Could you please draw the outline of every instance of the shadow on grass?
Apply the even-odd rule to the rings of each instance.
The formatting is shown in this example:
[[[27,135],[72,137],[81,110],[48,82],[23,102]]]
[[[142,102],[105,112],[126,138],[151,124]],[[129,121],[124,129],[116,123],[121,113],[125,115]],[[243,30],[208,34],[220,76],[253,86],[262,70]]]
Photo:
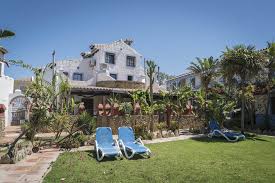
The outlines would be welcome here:
[[[201,142],[214,143],[224,142],[225,143],[233,143],[228,141],[225,138],[221,137],[214,137],[210,138],[206,136],[202,136],[198,137],[193,137],[190,139]],[[270,142],[270,141],[263,139],[254,134],[245,134],[246,140],[258,141],[269,142]],[[244,140],[242,140],[235,142],[235,143],[243,141]]]
[[[94,150],[89,150],[91,151],[87,151],[85,152],[89,152],[88,155],[90,157],[94,159],[98,162],[96,156],[97,158],[96,151]],[[119,160],[119,158],[113,157],[104,157],[103,160],[99,161],[102,162],[114,161]]]
[[[260,138],[258,135],[250,133],[246,133],[245,135],[247,140],[259,141],[270,142],[270,141]]]
[[[123,150],[122,153],[125,159],[130,160],[136,160],[145,159],[149,159],[149,158],[143,155],[137,154],[134,155],[131,159],[127,159]]]
[[[115,161],[123,159],[130,160],[135,160],[146,159],[150,159],[146,156],[144,156],[139,154],[135,154],[133,158],[129,159],[127,159],[124,153],[125,152],[122,152],[123,156],[123,158],[119,159],[121,158],[115,157],[104,157],[103,160],[99,161],[102,162],[104,162]],[[96,160],[97,161],[96,155],[96,151],[94,150],[89,150],[84,152],[88,152],[88,156]]]

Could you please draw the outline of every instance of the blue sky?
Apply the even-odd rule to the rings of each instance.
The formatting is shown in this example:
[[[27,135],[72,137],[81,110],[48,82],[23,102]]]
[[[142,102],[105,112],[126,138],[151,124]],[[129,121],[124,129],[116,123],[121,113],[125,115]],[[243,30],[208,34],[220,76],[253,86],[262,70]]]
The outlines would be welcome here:
[[[231,46],[237,44],[253,44],[259,49],[265,47],[267,41],[275,40],[274,8],[275,1],[269,0],[197,0],[127,0],[103,0],[99,1],[85,0],[72,1],[68,0],[49,0],[45,1],[27,0],[11,0],[1,2],[0,27],[12,30],[17,33],[14,38],[0,41],[0,44],[9,50],[8,59],[19,59],[35,66],[41,66],[51,61],[51,50],[56,49],[56,59],[79,58],[82,51],[88,51],[90,43],[108,43],[123,38],[133,38],[134,46],[145,58],[155,60],[163,71],[175,75],[184,72],[190,62],[194,61],[195,57],[207,57],[211,56],[218,57],[226,46]],[[5,70],[7,75],[17,78],[31,75],[31,73],[19,68],[11,67]]]

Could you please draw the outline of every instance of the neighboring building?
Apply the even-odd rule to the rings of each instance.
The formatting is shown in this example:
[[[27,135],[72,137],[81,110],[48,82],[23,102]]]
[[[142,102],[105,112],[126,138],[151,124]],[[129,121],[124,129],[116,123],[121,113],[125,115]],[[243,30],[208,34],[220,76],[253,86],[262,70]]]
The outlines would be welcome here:
[[[177,88],[179,88],[183,86],[189,86],[193,89],[195,90],[199,89],[201,84],[199,76],[190,72],[188,72],[183,74],[182,74],[172,79],[166,81],[166,84],[167,90],[173,90]]]
[[[97,108],[98,104],[105,104],[107,98],[111,93],[115,93],[123,95],[128,95],[128,92],[137,89],[145,89],[148,85],[143,65],[143,56],[132,47],[132,40],[120,40],[107,44],[92,44],[90,47],[90,51],[81,53],[82,59],[72,60],[56,61],[55,72],[63,76],[63,78],[67,78],[71,86],[71,95],[77,103],[83,101],[87,111],[94,115],[98,114]],[[52,68],[46,71],[44,79],[49,83],[52,81]],[[155,83],[154,89],[157,91],[161,88]]]
[[[1,107],[5,106],[6,110],[4,115],[5,117],[5,126],[8,126],[8,119],[9,109],[9,95],[13,93],[14,79],[8,76],[5,76],[4,70],[5,66],[6,65],[2,62],[0,62],[0,88],[1,86],[0,93],[0,104],[2,104]],[[6,48],[0,47],[0,60],[3,60],[4,58],[4,54],[5,54],[9,52],[5,49]]]
[[[28,77],[24,78],[16,79],[14,81],[14,93],[16,89],[17,90],[22,90],[20,91],[24,94],[25,93],[28,86],[30,85],[34,78],[32,77]]]
[[[166,81],[166,86],[167,90],[174,90],[183,86],[190,86],[193,90],[197,90],[200,89],[201,85],[201,80],[199,75],[191,72],[187,72],[183,74],[177,76],[172,79]],[[214,82],[209,83],[211,88],[211,85],[218,83],[222,84],[223,82],[223,81],[222,77],[217,77]]]

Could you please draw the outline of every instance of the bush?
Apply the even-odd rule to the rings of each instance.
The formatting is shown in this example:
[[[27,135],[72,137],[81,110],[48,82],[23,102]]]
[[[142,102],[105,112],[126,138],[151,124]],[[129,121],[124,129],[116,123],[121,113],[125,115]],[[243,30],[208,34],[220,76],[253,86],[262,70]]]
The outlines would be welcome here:
[[[84,133],[78,132],[76,133],[70,137],[64,140],[60,145],[60,147],[68,150],[69,149],[73,148],[77,148],[81,146],[85,145],[85,143],[88,139],[88,137],[83,134]]]
[[[159,123],[156,125],[157,129],[161,131],[167,128],[167,126],[165,122],[160,122],[162,123]]]
[[[90,135],[95,132],[96,126],[96,118],[92,116],[88,113],[86,112],[82,112],[84,113],[80,114],[77,120],[77,126],[82,128],[81,129],[82,131],[85,135]],[[81,127],[82,125],[84,127]]]
[[[70,150],[72,148],[76,148],[80,147],[80,144],[78,140],[74,138],[69,138],[67,139],[66,139],[63,141],[62,142],[60,145],[60,148],[65,148],[63,149]]]
[[[179,129],[179,123],[176,121],[171,121],[169,130],[170,130],[174,132]]]
[[[134,125],[134,127],[135,137],[137,138],[141,137],[143,139],[150,139],[151,141],[152,137],[152,134],[150,134],[147,128],[147,124],[142,123]]]

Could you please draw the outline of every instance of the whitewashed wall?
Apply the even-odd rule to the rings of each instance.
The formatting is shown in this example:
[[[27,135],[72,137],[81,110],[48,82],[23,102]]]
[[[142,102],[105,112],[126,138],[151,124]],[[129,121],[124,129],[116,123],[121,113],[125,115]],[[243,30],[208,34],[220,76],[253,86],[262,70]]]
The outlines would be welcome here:
[[[95,56],[91,59],[95,59],[97,63],[96,68],[98,70],[100,70],[100,63],[105,63],[105,56],[106,52],[112,53],[115,54],[115,64],[108,64],[108,68],[109,73],[116,74],[117,74],[117,80],[127,81],[128,79],[128,75],[134,76],[133,77],[133,81],[145,82],[145,76],[143,66],[143,59],[142,55],[138,53],[132,48],[128,45],[126,44],[122,41],[119,41],[103,47],[94,55]],[[136,66],[134,67],[130,67],[126,65],[126,57],[128,56],[132,56],[136,58]]]
[[[2,64],[2,73],[0,77],[0,103],[5,105],[7,110],[5,112],[5,126],[9,125],[8,124],[8,116],[9,112],[8,108],[9,104],[9,95],[13,93],[14,81],[14,79],[10,77],[4,75],[4,64]],[[4,56],[3,53],[0,52],[0,57],[2,60]]]
[[[105,45],[100,47],[98,52],[91,58],[87,58],[74,60],[56,61],[56,71],[61,73],[63,72],[67,72],[68,76],[72,83],[76,85],[79,84],[83,86],[87,85],[91,85],[95,86],[97,81],[112,80],[114,79],[110,77],[110,73],[117,74],[117,80],[128,81],[128,75],[133,76],[133,80],[145,83],[145,75],[143,67],[143,60],[141,55],[128,45],[122,41],[118,41],[113,43]],[[108,67],[105,72],[100,69],[100,64],[105,63],[105,56],[106,52],[113,53],[115,54],[115,64],[108,64],[107,63]],[[126,65],[126,56],[132,56],[136,57],[136,67],[130,67]],[[73,73],[81,73],[83,76],[83,81],[73,81]],[[50,82],[52,78],[52,70],[49,69],[45,74],[45,80]],[[96,60],[96,65],[94,68],[90,64],[91,60]]]

